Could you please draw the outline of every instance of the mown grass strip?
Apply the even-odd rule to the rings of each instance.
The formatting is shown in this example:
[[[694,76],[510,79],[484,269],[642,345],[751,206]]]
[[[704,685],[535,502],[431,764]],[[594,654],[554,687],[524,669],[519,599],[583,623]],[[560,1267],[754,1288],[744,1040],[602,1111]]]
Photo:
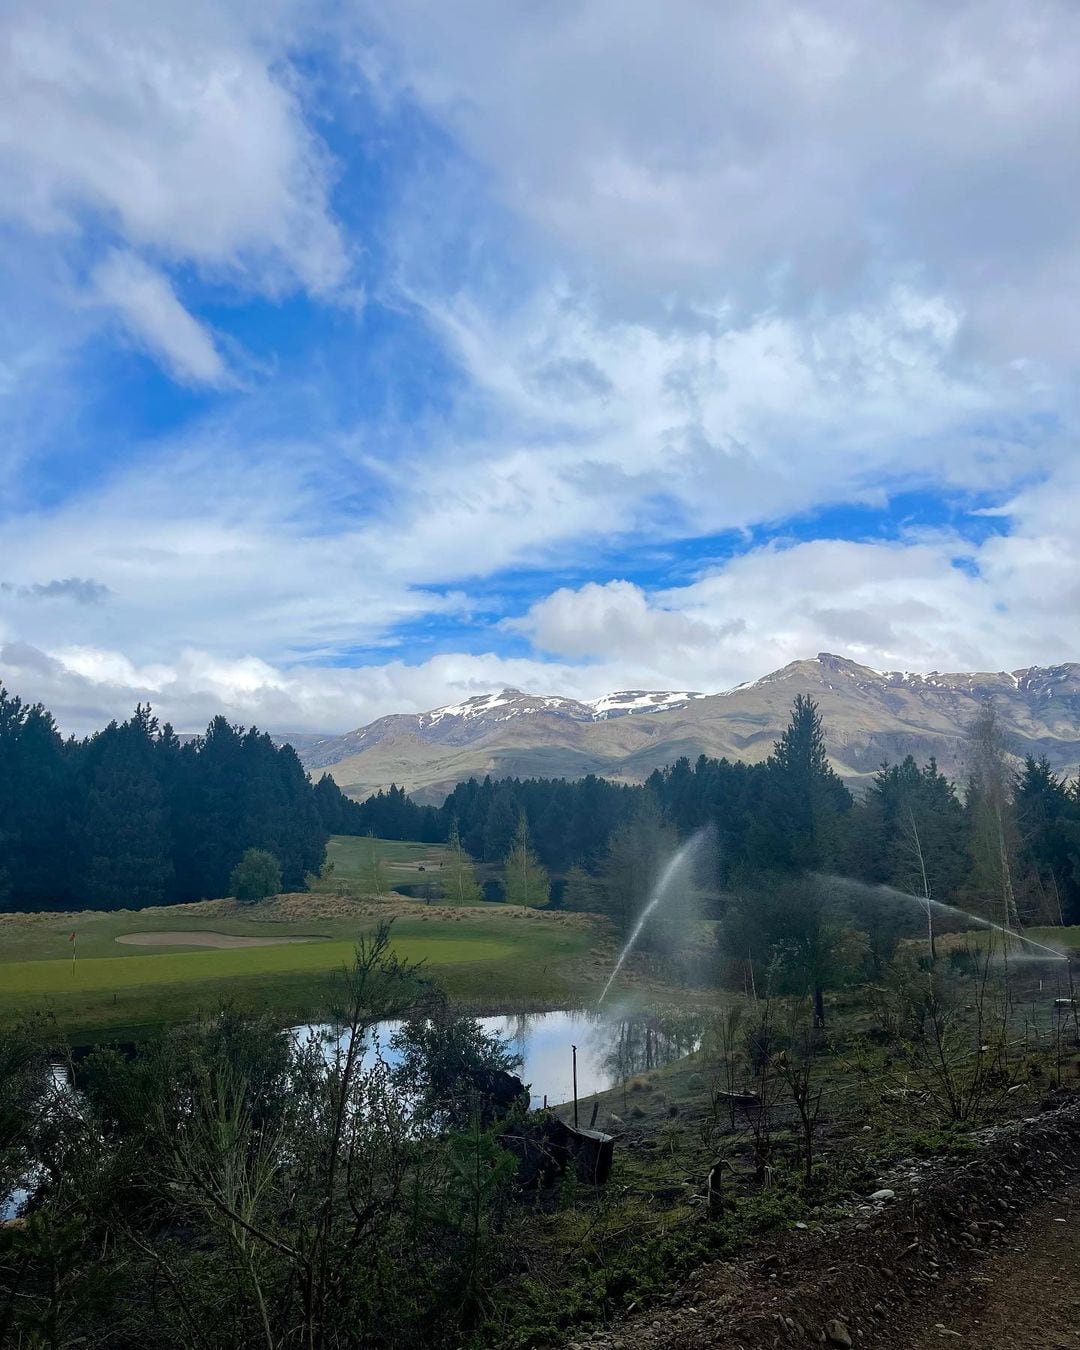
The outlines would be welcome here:
[[[232,978],[332,970],[350,963],[355,947],[351,940],[266,947],[186,952],[165,952],[138,956],[78,958],[75,962],[55,959],[6,963],[0,967],[0,995],[46,995],[182,983],[201,983]],[[394,937],[393,948],[401,958],[437,966],[497,961],[520,955],[520,944],[481,937]]]

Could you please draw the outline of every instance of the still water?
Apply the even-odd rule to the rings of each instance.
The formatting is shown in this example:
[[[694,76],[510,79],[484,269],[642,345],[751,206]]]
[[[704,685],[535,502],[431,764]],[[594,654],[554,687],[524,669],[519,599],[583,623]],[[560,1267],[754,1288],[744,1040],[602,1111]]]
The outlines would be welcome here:
[[[673,1011],[606,1009],[599,1011],[572,1010],[535,1014],[490,1016],[476,1019],[485,1032],[500,1036],[523,1062],[517,1073],[530,1088],[531,1106],[558,1105],[573,1099],[572,1046],[577,1046],[577,1082],[579,1099],[615,1086],[636,1074],[667,1064],[693,1051],[701,1043],[701,1018]],[[399,1022],[379,1023],[365,1049],[364,1062],[369,1067],[379,1054],[390,1065],[398,1059],[390,1043]],[[5,1196],[0,1192],[0,1223],[21,1212],[33,1186],[33,1168],[25,1186]],[[324,1042],[330,1056],[339,1042],[331,1025],[307,1024],[290,1029],[300,1042],[314,1035]],[[66,1067],[55,1064],[49,1071],[51,1091],[59,1097],[76,1090],[69,1085]]]
[[[577,1046],[577,1095],[582,1098],[615,1086],[633,1075],[664,1065],[693,1051],[700,1042],[701,1020],[681,1013],[628,1013],[613,1012],[571,1011],[482,1017],[475,1019],[486,1033],[499,1035],[522,1061],[518,1074],[530,1088],[532,1107],[539,1108],[546,1098],[550,1106],[569,1101],[573,1095],[573,1046]],[[381,1023],[365,1052],[365,1065],[370,1065],[379,1053],[391,1065],[399,1058],[389,1043],[400,1022]],[[299,1040],[314,1035],[326,1040],[329,1054],[339,1043],[329,1025],[317,1024],[292,1028]]]

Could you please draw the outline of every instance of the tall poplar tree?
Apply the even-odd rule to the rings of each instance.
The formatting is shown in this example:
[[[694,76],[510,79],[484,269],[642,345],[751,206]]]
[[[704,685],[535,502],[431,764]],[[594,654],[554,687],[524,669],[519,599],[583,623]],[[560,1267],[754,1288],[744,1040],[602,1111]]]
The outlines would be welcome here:
[[[449,855],[441,870],[443,897],[451,903],[462,905],[479,903],[483,898],[483,892],[476,879],[473,861],[462,846],[456,822],[451,825],[447,846]]]
[[[1014,883],[1016,836],[1010,801],[1012,776],[994,699],[988,699],[972,723],[968,733],[969,788],[965,805],[970,818],[972,859],[977,889],[993,920],[1012,930],[1021,926]]]
[[[540,908],[548,906],[550,896],[550,884],[548,874],[531,846],[527,818],[521,812],[510,851],[506,857],[504,875],[505,896],[507,903],[528,907]]]

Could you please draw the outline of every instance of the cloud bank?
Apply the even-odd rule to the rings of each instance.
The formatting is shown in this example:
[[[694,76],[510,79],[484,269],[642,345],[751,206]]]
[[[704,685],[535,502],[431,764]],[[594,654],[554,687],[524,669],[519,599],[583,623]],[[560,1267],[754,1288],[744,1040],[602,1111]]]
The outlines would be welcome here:
[[[539,11],[515,0],[339,6],[138,5],[113,0],[85,15],[53,3],[10,5],[1,22],[0,211],[14,319],[0,336],[0,676],[81,731],[148,699],[185,730],[219,712],[283,730],[342,730],[389,711],[433,706],[505,684],[593,697],[622,686],[721,689],[822,649],[884,668],[1011,668],[1075,657],[1080,489],[1076,404],[1080,191],[1073,169],[1080,18],[1068,4],[910,5],[889,13],[847,3],[705,6],[604,3]]]

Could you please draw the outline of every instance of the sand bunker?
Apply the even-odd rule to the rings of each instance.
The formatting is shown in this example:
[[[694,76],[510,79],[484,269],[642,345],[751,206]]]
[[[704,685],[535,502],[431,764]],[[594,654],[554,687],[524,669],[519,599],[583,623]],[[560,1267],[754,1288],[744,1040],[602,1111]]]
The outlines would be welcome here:
[[[315,942],[325,940],[317,935],[281,937],[241,936],[208,931],[147,931],[116,936],[115,941],[122,944],[150,947],[183,946],[192,946],[229,949]]]

